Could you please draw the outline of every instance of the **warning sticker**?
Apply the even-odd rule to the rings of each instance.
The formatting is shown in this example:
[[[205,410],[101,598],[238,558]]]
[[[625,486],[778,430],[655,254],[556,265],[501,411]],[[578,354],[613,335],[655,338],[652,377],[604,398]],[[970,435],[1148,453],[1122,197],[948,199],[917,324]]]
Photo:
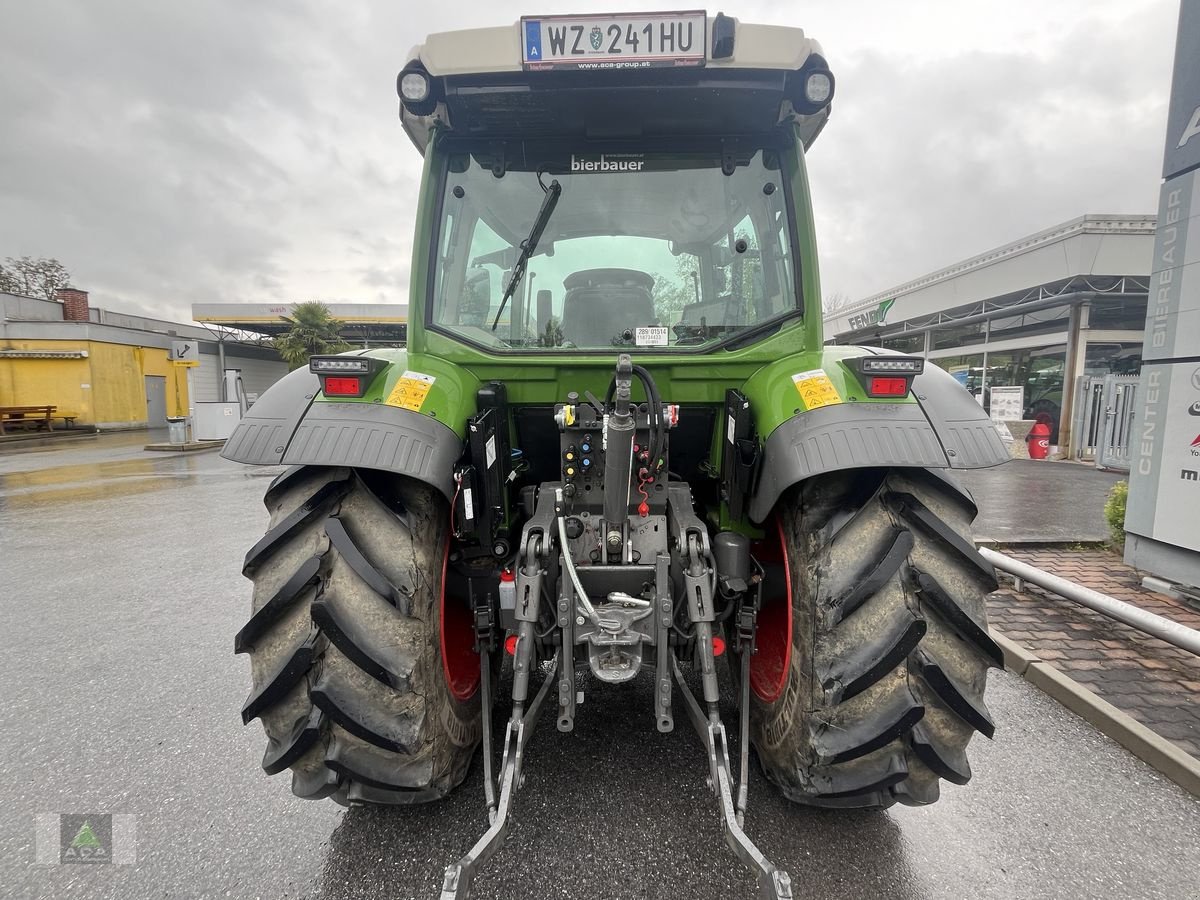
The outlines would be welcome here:
[[[805,405],[806,409],[811,410],[828,405],[839,404],[842,400],[835,386],[823,370],[812,370],[792,375],[792,380]]]
[[[664,326],[641,326],[635,328],[635,344],[638,346],[668,346],[668,328]]]
[[[434,376],[406,370],[397,381],[385,402],[390,405],[413,411],[420,411],[432,385],[437,380]]]

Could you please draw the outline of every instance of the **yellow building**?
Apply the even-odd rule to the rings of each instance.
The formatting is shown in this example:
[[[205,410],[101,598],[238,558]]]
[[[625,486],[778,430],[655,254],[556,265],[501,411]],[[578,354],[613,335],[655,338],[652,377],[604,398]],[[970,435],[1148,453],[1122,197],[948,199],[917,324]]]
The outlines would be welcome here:
[[[198,326],[177,324],[89,308],[86,292],[69,289],[58,292],[62,303],[0,293],[0,407],[54,405],[59,416],[75,416],[75,424],[94,426],[102,430],[166,426],[166,417],[189,415],[189,405],[199,400],[218,400],[223,368],[235,368],[244,372],[247,391],[259,393],[288,371],[273,349],[220,341],[214,333]],[[172,343],[191,340],[200,350],[200,365],[191,369],[189,394],[189,369],[170,361]]]

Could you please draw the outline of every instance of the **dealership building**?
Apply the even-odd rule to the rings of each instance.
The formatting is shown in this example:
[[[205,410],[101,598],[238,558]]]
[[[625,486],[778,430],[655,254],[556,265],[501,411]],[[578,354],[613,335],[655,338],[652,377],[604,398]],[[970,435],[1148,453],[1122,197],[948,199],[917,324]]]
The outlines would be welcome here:
[[[824,333],[830,343],[878,346],[925,357],[951,373],[986,405],[992,387],[1011,386],[1023,388],[1024,418],[1046,420],[1052,429],[1052,443],[1069,446],[1078,383],[1082,376],[1135,375],[1140,371],[1148,286],[1155,234],[1155,216],[1086,215],[920,277],[827,314]]]

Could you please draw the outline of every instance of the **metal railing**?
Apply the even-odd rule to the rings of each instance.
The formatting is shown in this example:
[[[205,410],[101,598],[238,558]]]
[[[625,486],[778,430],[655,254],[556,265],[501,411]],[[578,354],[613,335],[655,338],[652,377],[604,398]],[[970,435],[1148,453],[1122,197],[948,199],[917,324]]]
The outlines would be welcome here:
[[[1026,581],[1093,610],[1196,655],[1200,655],[1200,631],[1054,575],[989,549],[980,548],[981,555],[995,567],[1012,575],[1020,581]]]

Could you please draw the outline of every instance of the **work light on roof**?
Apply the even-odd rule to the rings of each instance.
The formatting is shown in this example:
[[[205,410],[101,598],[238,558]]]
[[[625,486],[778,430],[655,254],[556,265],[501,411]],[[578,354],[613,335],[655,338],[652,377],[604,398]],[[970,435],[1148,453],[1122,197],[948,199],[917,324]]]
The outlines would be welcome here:
[[[831,76],[826,72],[817,71],[808,75],[805,81],[804,90],[806,100],[815,105],[823,105],[828,102],[832,94],[833,88]]]
[[[430,91],[430,83],[427,75],[418,71],[410,71],[403,74],[400,80],[400,96],[406,103],[420,103],[428,98]]]
[[[426,116],[432,114],[436,109],[440,94],[433,79],[418,59],[409,62],[397,77],[397,92],[405,109],[415,116]]]

